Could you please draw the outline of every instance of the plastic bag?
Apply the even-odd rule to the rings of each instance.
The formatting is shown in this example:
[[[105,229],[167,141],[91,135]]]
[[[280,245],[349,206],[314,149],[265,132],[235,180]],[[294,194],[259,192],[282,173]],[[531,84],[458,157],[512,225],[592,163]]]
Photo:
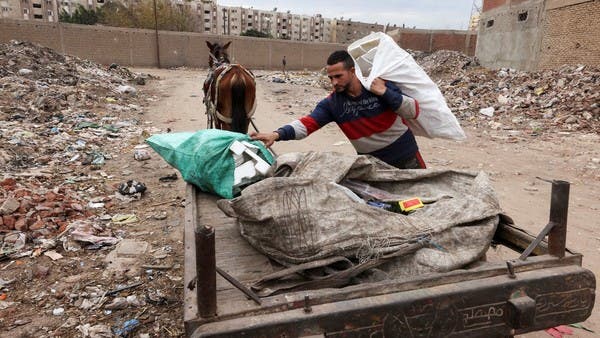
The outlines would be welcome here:
[[[348,47],[348,51],[355,61],[356,74],[365,88],[370,88],[372,81],[378,77],[396,84],[403,93],[416,99],[419,103],[420,113],[417,119],[406,119],[405,122],[415,135],[431,138],[442,138],[456,140],[464,140],[466,137],[456,118],[450,110],[442,94],[436,85],[415,61],[410,54],[398,46],[392,38],[384,33],[376,32],[356,41]]]
[[[156,152],[175,168],[179,170],[184,180],[195,185],[205,192],[215,193],[225,198],[230,198],[239,193],[239,189],[234,189],[234,177],[235,163],[232,154],[229,149],[234,141],[247,141],[258,147],[261,157],[269,163],[273,163],[272,156],[260,141],[252,141],[248,135],[215,129],[208,129],[195,132],[185,132],[153,135],[146,141]]]

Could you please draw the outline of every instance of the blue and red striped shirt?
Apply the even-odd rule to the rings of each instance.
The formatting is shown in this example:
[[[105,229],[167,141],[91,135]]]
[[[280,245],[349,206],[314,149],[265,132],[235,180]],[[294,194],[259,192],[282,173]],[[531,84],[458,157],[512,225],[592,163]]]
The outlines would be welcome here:
[[[360,96],[352,97],[345,92],[340,93],[334,92],[320,102],[311,113],[282,127],[277,130],[280,140],[297,140],[302,139],[331,122],[335,122],[346,136],[359,154],[368,154],[376,157],[390,164],[398,163],[416,157],[418,147],[413,134],[404,123],[403,119],[418,118],[419,109],[417,101],[401,93],[398,87],[386,81],[386,92],[381,96],[377,96],[363,87]]]

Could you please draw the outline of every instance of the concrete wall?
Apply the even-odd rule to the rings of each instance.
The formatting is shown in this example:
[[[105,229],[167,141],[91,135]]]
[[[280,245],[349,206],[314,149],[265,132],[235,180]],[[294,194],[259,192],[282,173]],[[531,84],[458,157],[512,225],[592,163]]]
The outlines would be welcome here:
[[[500,68],[504,67],[528,70],[537,69],[537,57],[540,46],[542,34],[542,23],[544,11],[544,0],[516,1],[507,1],[494,0],[490,6],[489,1],[484,2],[487,6],[481,17],[475,54],[484,66],[492,68]],[[527,18],[522,20],[525,12]]]
[[[600,1],[589,1],[561,0],[559,1],[548,1],[546,8],[546,15],[543,25],[543,34],[538,65],[538,69],[545,69],[558,67],[564,64],[583,64],[600,66]]]
[[[0,19],[0,42],[7,42],[13,39],[34,42],[51,48],[60,52],[91,60],[103,64],[115,63],[128,66],[149,67],[157,67],[156,38],[155,31],[149,30],[57,23],[35,22],[20,20]],[[332,51],[345,48],[345,45],[328,43],[313,43],[243,37],[223,36],[195,33],[159,31],[160,62],[162,67],[208,67],[208,50],[205,41],[233,41],[229,51],[232,61],[241,63],[251,69],[279,69],[284,55],[286,56],[287,69],[319,69],[323,67],[327,57]]]
[[[7,42],[12,39],[30,41],[52,48],[60,52],[91,60],[103,64],[115,63],[128,66],[157,67],[157,52],[155,31],[151,30],[41,22],[35,22],[22,20],[0,19],[0,42]],[[324,67],[327,56],[334,50],[344,49],[346,44],[320,43],[232,36],[225,36],[199,33],[159,31],[160,62],[162,67],[208,67],[208,50],[205,41],[232,41],[229,51],[232,61],[242,64],[251,69],[281,69],[283,56],[286,56],[287,69],[294,70],[308,69],[315,70]],[[474,56],[477,35],[464,31],[446,31],[399,29],[394,37],[402,48],[431,52],[442,49],[459,51]]]

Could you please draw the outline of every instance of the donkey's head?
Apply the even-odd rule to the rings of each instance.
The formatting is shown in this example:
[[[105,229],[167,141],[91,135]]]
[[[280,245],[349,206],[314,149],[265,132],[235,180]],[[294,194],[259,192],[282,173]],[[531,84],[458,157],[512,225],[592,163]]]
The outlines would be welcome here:
[[[227,52],[227,48],[231,45],[231,40],[223,45],[218,42],[212,43],[206,40],[206,43],[209,49],[209,66],[212,68],[217,66],[223,63],[230,63],[229,56]]]

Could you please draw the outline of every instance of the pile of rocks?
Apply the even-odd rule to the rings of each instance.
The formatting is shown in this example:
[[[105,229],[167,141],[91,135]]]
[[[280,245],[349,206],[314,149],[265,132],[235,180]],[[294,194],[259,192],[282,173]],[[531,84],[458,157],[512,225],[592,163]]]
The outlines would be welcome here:
[[[87,218],[93,214],[86,208],[86,204],[77,192],[65,186],[55,188],[51,190],[41,187],[36,187],[36,184],[31,182],[26,185],[18,182],[13,178],[8,178],[0,181],[0,190],[6,194],[0,200],[0,229],[20,231],[24,232],[30,230],[30,238],[47,237],[52,237],[65,230],[69,222],[78,219]]]

